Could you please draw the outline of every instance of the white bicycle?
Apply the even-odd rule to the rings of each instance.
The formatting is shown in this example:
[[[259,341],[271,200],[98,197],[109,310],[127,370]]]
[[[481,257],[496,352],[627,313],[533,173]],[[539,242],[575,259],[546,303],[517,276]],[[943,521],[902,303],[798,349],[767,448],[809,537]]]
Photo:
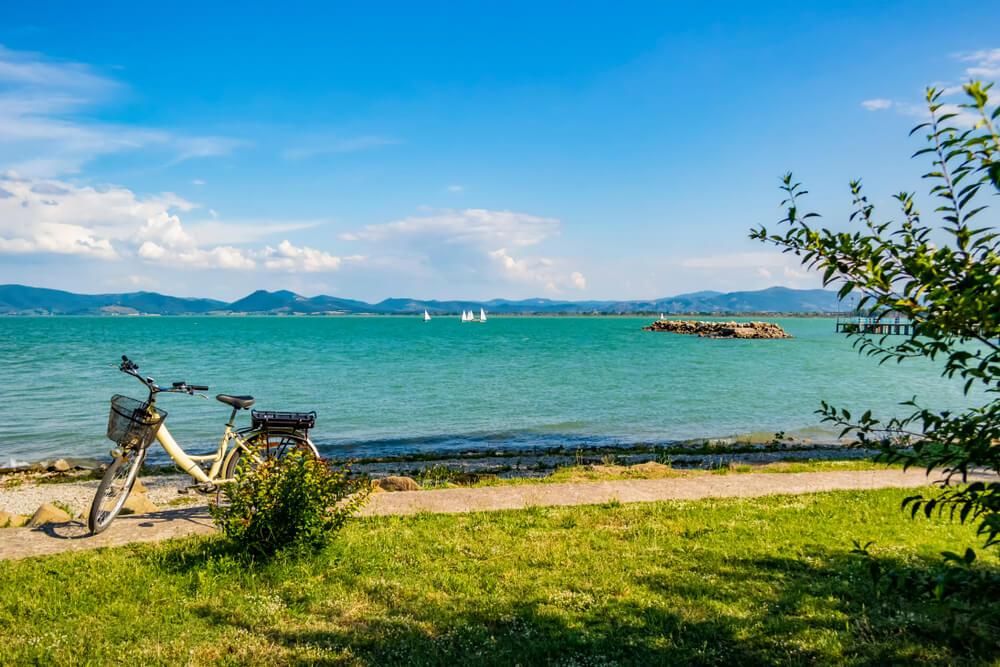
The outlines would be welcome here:
[[[132,489],[152,440],[158,440],[172,460],[197,482],[192,487],[202,493],[218,493],[220,486],[234,481],[236,469],[242,459],[250,465],[258,465],[265,460],[283,457],[289,450],[298,449],[318,458],[318,451],[309,437],[309,429],[315,425],[316,412],[290,412],[252,411],[252,422],[249,428],[236,429],[233,424],[238,413],[254,404],[253,396],[220,394],[215,399],[233,408],[217,451],[207,455],[188,455],[174,439],[163,424],[168,412],[156,408],[156,396],[161,393],[179,393],[208,398],[197,392],[208,391],[207,386],[175,382],[168,387],[158,385],[151,377],[143,377],[138,372],[139,366],[123,355],[119,370],[138,379],[148,390],[148,400],[142,401],[119,395],[112,396],[107,435],[117,445],[111,452],[112,460],[105,472],[92,504],[87,525],[93,535],[106,529],[120,512]],[[206,471],[202,464],[210,464]]]

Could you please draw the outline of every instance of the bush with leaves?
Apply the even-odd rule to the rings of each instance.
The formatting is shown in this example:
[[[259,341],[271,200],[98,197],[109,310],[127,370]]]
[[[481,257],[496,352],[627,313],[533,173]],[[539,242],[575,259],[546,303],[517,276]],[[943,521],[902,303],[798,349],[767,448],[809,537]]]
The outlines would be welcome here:
[[[941,490],[934,497],[914,496],[903,502],[913,513],[944,514],[975,523],[986,548],[1000,545],[1000,483],[966,483],[969,469],[983,468],[1000,473],[1000,297],[1000,237],[989,227],[973,226],[986,208],[985,198],[1000,194],[1000,141],[997,130],[1000,107],[990,108],[989,86],[975,81],[963,86],[969,102],[958,106],[942,103],[942,92],[930,87],[926,97],[931,118],[910,133],[924,133],[928,145],[913,156],[929,157],[933,165],[926,175],[941,223],[932,226],[922,221],[911,192],[895,194],[903,216],[899,223],[879,219],[857,180],[849,184],[855,209],[850,221],[861,225],[860,231],[839,232],[813,226],[814,213],[804,213],[799,206],[805,192],[789,173],[784,178],[786,216],[780,223],[789,227],[782,233],[771,233],[762,227],[751,230],[751,237],[775,245],[799,257],[804,265],[823,271],[824,285],[839,284],[841,298],[860,292],[859,308],[874,318],[908,317],[914,324],[912,334],[902,339],[851,331],[859,350],[883,363],[918,357],[943,360],[945,377],[962,379],[967,396],[973,387],[984,389],[986,404],[957,413],[922,407],[913,400],[903,403],[913,411],[908,416],[881,421],[867,412],[859,419],[824,402],[818,412],[843,428],[843,435],[854,431],[863,444],[881,446],[884,460],[945,471]],[[971,114],[976,120],[971,127],[959,127]]]
[[[239,465],[234,482],[224,487],[223,492],[228,504],[209,507],[216,524],[231,542],[253,554],[268,557],[280,551],[301,551],[319,549],[332,541],[348,519],[367,499],[372,486],[365,479],[350,478],[350,465],[338,468],[326,460],[315,458],[302,450],[292,450],[285,457],[267,459],[259,465]]]

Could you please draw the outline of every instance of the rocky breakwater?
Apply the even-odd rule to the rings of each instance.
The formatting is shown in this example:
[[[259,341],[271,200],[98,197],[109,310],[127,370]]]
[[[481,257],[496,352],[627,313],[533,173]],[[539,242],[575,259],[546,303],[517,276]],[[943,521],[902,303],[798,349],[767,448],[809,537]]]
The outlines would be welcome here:
[[[791,338],[779,325],[773,323],[756,321],[748,322],[729,322],[682,320],[659,320],[648,326],[644,326],[642,330],[667,332],[722,339],[768,339]]]

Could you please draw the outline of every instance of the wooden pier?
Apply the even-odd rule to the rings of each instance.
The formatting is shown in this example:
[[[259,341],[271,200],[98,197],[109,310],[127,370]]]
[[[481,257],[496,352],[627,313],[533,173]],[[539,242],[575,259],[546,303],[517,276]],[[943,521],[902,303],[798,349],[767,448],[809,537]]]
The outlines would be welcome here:
[[[879,317],[854,312],[850,313],[838,313],[836,323],[836,333],[857,333],[879,335],[911,335],[914,329],[914,323],[906,318],[893,313],[883,315]]]

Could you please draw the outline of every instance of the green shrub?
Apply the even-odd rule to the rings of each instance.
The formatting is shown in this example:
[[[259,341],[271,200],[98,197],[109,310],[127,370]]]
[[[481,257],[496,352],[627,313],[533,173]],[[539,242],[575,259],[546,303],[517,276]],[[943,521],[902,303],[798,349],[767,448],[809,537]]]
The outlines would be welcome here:
[[[228,504],[210,505],[210,511],[216,524],[231,542],[253,554],[268,557],[280,551],[304,551],[320,549],[333,540],[348,518],[367,501],[372,486],[364,480],[350,477],[350,465],[338,468],[326,460],[314,458],[304,451],[292,450],[283,458],[268,459],[259,465],[242,465],[237,469],[235,481],[222,490]]]

